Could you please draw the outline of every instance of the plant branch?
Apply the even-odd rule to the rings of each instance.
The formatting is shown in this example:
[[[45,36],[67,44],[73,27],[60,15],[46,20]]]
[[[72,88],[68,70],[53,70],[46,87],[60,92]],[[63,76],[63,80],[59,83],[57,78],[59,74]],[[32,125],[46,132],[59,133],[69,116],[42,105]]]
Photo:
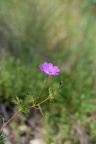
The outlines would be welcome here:
[[[16,112],[15,113],[7,122],[3,123],[3,125],[0,130],[1,132],[5,126],[17,115],[20,113],[20,110]],[[33,104],[32,106],[26,107],[30,109],[39,105],[45,102],[49,99],[49,95],[46,99],[41,102],[37,104]]]
[[[45,102],[49,99],[49,95],[46,99],[39,103],[28,107],[26,108],[30,108],[29,109],[37,106]]]
[[[17,115],[20,113],[20,110],[16,111],[18,112],[14,112],[16,113],[6,122],[3,121],[3,125],[0,130],[1,132],[5,126]],[[46,99],[41,102],[37,104],[33,104],[32,106],[27,106],[25,107],[30,109],[39,105],[47,101],[50,97],[48,96]],[[48,75],[47,75],[44,81],[39,94],[38,97],[39,98],[41,94],[43,89],[48,77]]]
[[[5,126],[18,114],[19,114],[20,111],[18,111],[16,112],[15,113],[7,122],[3,123],[3,125],[0,130],[1,132]]]

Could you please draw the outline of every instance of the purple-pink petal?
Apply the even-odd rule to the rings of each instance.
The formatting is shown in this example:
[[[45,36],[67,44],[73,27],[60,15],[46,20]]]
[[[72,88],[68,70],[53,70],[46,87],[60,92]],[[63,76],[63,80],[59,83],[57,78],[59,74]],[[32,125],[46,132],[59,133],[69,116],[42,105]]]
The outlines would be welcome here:
[[[54,66],[54,71],[56,72],[60,72],[60,71],[58,67],[59,66]]]
[[[60,71],[58,67],[59,66],[53,66],[53,64],[51,63],[43,62],[45,63],[41,63],[39,66],[41,71],[42,71],[48,75],[58,75],[58,74]]]

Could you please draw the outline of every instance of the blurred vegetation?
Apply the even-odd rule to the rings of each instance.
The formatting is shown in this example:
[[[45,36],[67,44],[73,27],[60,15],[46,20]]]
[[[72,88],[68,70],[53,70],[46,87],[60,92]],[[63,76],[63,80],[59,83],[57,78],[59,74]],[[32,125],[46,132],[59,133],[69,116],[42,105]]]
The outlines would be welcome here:
[[[0,144],[4,144],[4,143],[3,140],[4,142],[4,137],[2,136],[2,132],[0,132]]]
[[[52,86],[56,86],[60,81],[63,81],[63,85],[60,87],[60,91],[61,97],[57,97],[52,104],[47,103],[44,107],[45,111],[45,116],[44,118],[46,131],[45,138],[48,143],[60,144],[77,144],[76,136],[74,131],[71,126],[79,121],[84,129],[84,134],[88,136],[90,141],[94,141],[96,138],[96,119],[93,118],[96,113],[96,101],[95,94],[96,76],[95,72],[96,62],[95,64],[96,58],[96,0],[83,0],[79,1],[73,0],[54,0],[50,1],[42,0],[8,0],[0,0],[0,47],[2,54],[0,54],[0,101],[3,102],[6,100],[10,102],[10,100],[17,95],[23,99],[26,94],[32,94],[37,95],[42,85],[42,82],[44,78],[44,74],[39,70],[38,66],[40,62],[44,61],[48,61],[52,62],[56,65],[58,65],[61,70],[60,76],[56,77],[50,77],[43,91],[41,99],[45,98],[48,91],[48,87]]]

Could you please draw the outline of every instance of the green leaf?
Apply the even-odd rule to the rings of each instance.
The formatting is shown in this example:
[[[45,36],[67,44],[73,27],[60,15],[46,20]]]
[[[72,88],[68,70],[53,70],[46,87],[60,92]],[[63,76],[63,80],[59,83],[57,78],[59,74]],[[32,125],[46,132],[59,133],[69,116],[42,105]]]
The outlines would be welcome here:
[[[2,132],[0,132],[0,144],[4,144],[4,138],[2,134]]]
[[[44,114],[40,105],[38,103],[38,107],[42,115],[44,116]]]
[[[51,101],[55,99],[54,98],[57,96],[60,96],[57,90],[58,89],[55,89],[51,87],[49,89],[49,96]]]
[[[16,95],[15,99],[12,100],[12,101],[16,106],[19,111],[23,111],[22,110],[24,106],[24,104],[22,100],[23,99],[19,99]]]
[[[35,96],[33,95],[27,95],[25,99],[25,103],[28,104],[34,104],[35,102]]]
[[[22,99],[19,99],[16,95],[15,99],[12,99],[12,101],[14,104],[19,105],[23,103]]]

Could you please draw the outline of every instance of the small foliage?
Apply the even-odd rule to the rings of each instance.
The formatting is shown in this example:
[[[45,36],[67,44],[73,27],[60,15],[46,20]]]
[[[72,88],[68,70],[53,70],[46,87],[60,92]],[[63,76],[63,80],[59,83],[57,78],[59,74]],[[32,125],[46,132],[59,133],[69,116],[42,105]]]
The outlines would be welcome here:
[[[14,98],[13,101],[13,102],[16,106],[18,110],[18,111],[22,112],[26,114],[28,114],[29,110],[26,106],[22,99],[21,99],[16,96],[15,100]]]
[[[36,97],[33,95],[27,95],[25,99],[25,104],[28,104],[26,105],[30,104],[34,104],[36,101]]]
[[[44,116],[44,114],[42,110],[42,108],[40,104],[38,104],[38,108],[43,116]]]
[[[2,132],[0,132],[0,144],[4,144],[4,138],[2,134]]]
[[[50,87],[49,90],[49,95],[51,102],[53,100],[58,96],[60,96],[59,92],[58,94],[58,89]]]

